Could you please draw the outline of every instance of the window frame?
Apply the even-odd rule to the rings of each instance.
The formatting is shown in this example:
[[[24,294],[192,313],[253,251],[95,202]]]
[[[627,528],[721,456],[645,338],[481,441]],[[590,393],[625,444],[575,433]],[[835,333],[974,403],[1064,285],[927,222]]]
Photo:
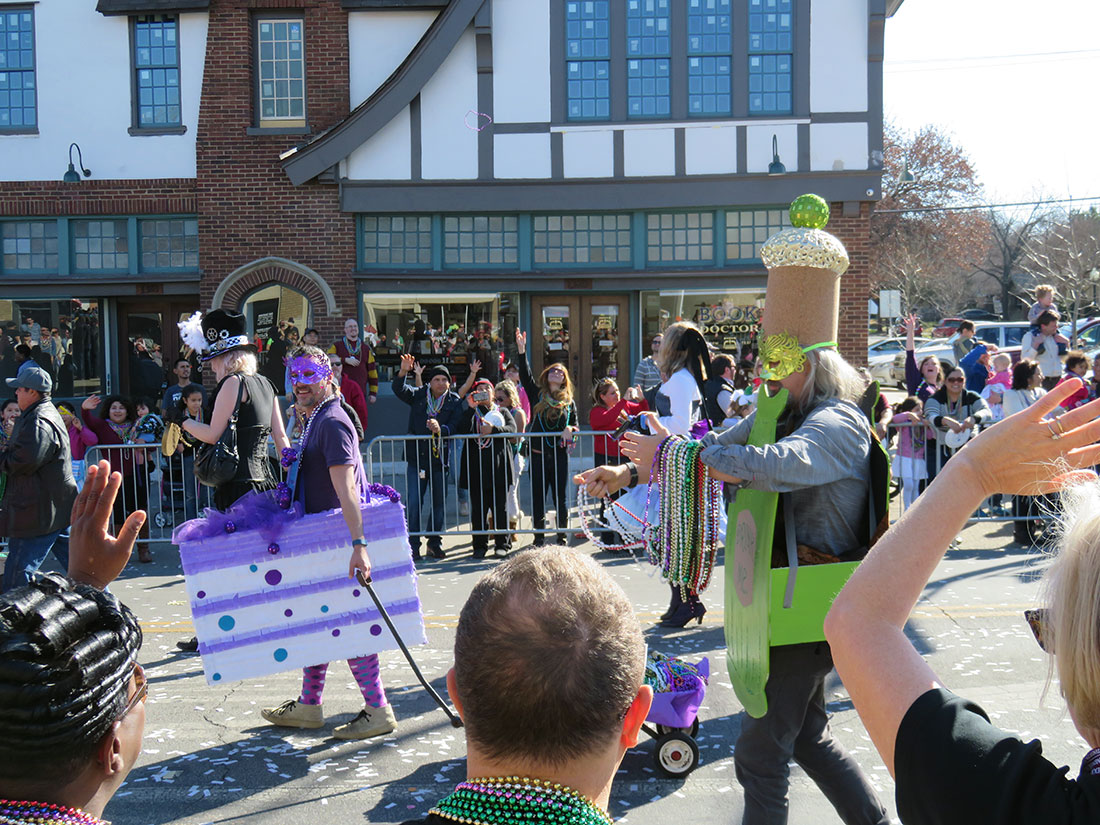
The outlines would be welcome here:
[[[128,19],[130,50],[131,102],[131,124],[127,132],[132,136],[178,135],[186,132],[183,107],[183,74],[181,64],[181,35],[180,16],[176,14],[145,14],[141,15],[130,15]],[[140,18],[146,17],[170,18],[174,21],[176,32],[176,61],[175,66],[179,79],[179,100],[180,118],[178,123],[143,125],[140,119],[140,84],[137,76],[141,68],[137,64],[137,26]]]
[[[250,20],[251,30],[250,34],[252,78],[252,98],[253,112],[251,120],[252,124],[247,134],[305,134],[309,132],[309,97],[305,14],[299,11],[287,10],[251,14]],[[277,22],[300,23],[302,33],[302,78],[302,116],[298,118],[283,117],[265,118],[262,114],[260,36],[260,26],[264,23],[279,23]]]
[[[16,4],[11,5],[0,5],[0,14],[19,13],[26,12],[30,14],[31,22],[31,37],[32,65],[30,71],[33,78],[34,108],[35,122],[33,126],[22,125],[18,126],[0,126],[0,135],[33,134],[39,134],[38,102],[37,51],[37,30],[34,4]],[[21,73],[27,70],[21,68],[15,71]],[[5,73],[10,74],[12,70],[6,68]]]

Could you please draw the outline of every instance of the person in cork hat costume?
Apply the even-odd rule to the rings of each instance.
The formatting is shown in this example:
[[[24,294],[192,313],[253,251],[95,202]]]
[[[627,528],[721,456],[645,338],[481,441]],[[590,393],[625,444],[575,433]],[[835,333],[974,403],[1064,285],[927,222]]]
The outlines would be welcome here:
[[[840,281],[849,264],[842,242],[824,230],[830,207],[818,196],[804,195],[791,204],[792,227],[772,235],[760,252],[769,274],[760,334],[760,371],[765,382],[756,410],[745,419],[703,436],[699,460],[706,473],[735,487],[726,552],[726,634],[730,677],[746,712],[734,753],[736,774],[745,791],[744,824],[787,822],[790,760],[794,760],[812,777],[848,825],[874,825],[890,821],[887,812],[863,772],[829,730],[823,686],[834,665],[820,625],[828,605],[808,604],[803,592],[820,569],[838,577],[850,573],[847,564],[865,555],[871,540],[873,437],[868,419],[856,406],[865,386],[857,371],[836,352]],[[651,417],[650,436],[627,432],[620,448],[632,461],[618,467],[600,467],[576,477],[592,495],[605,495],[648,475],[659,447],[667,435]]]

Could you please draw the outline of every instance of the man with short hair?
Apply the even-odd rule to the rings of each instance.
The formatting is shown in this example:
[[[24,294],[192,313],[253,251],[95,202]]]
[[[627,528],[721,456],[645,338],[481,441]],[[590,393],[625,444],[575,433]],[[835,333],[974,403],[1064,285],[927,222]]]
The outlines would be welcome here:
[[[467,780],[432,808],[422,825],[440,825],[445,822],[610,822],[607,812],[612,782],[626,750],[635,745],[652,701],[652,689],[644,684],[645,644],[630,601],[619,585],[587,555],[563,547],[530,549],[502,563],[477,583],[461,612],[456,633],[454,666],[447,675],[448,691],[464,723],[467,743]]]
[[[1060,317],[1058,313],[1052,310],[1045,310],[1036,319],[1037,332],[1030,330],[1024,334],[1021,343],[1021,359],[1037,360],[1044,376],[1042,386],[1048,392],[1061,381],[1062,367],[1059,345],[1068,345],[1068,339],[1058,333]]]
[[[644,393],[660,384],[662,380],[659,368],[656,363],[656,357],[660,350],[663,340],[663,334],[659,332],[651,338],[651,354],[640,361],[635,370],[633,384]]]
[[[704,384],[704,397],[707,415],[713,426],[720,426],[733,415],[732,406],[737,393],[734,383],[735,368],[733,359],[727,354],[719,354],[711,359],[710,377]]]
[[[0,450],[0,472],[7,480],[0,506],[0,535],[8,536],[8,555],[0,585],[0,592],[26,584],[51,550],[63,570],[68,566],[68,542],[62,535],[69,525],[70,513],[77,491],[72,473],[68,433],[59,413],[50,400],[52,381],[48,373],[34,365],[5,382],[14,390],[21,412],[6,443]]]
[[[973,340],[975,332],[974,323],[969,320],[962,320],[956,331],[955,338],[952,344],[954,357],[956,365],[960,364],[963,359],[973,349],[977,342]]]
[[[439,365],[426,370],[423,375],[425,385],[415,390],[405,384],[405,376],[416,366],[412,354],[403,354],[392,384],[394,395],[410,407],[407,429],[409,435],[431,435],[430,439],[407,441],[405,445],[405,457],[407,465],[405,502],[410,542],[414,559],[421,559],[419,532],[421,528],[421,503],[426,491],[430,489],[432,503],[427,541],[428,551],[435,559],[445,558],[440,533],[444,529],[446,480],[450,446],[444,441],[451,433],[461,413],[461,398],[451,390],[450,374],[445,366]]]
[[[205,389],[202,385],[191,381],[192,366],[190,361],[186,358],[180,357],[175,362],[172,372],[176,376],[177,382],[168,388],[163,397],[162,404],[162,412],[166,414],[171,408],[178,407],[180,399],[187,390],[192,387],[197,387],[202,396],[202,403],[205,408],[207,398]]]
[[[355,381],[369,398],[369,403],[376,403],[378,394],[378,377],[376,360],[370,345],[361,340],[358,320],[349,317],[344,323],[344,335],[335,342],[335,348],[343,363],[345,376]],[[364,418],[362,423],[366,428],[367,422]]]
[[[335,385],[339,391],[346,405],[345,412],[350,408],[355,415],[354,424],[358,423],[357,431],[361,442],[364,437],[364,423],[367,418],[367,403],[362,391],[357,383],[344,374],[342,360],[331,347],[328,355]]]

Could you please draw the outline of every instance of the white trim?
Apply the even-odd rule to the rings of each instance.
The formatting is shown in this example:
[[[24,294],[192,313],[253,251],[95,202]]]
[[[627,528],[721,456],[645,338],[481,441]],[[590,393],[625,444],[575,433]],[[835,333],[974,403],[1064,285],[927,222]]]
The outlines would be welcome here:
[[[684,122],[666,121],[653,121],[620,123],[581,124],[550,127],[550,132],[559,132],[563,133],[580,132],[623,131],[684,128],[689,129],[701,129],[747,125],[764,126],[768,127],[810,124],[811,118],[785,118],[783,119],[754,119],[711,121],[688,121]]]

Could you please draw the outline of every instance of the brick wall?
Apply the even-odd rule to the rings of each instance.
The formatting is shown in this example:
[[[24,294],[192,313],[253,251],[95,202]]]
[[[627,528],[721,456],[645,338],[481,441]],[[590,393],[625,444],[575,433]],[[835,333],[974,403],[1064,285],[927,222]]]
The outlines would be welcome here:
[[[65,183],[61,181],[16,181],[0,182],[0,217],[59,217],[85,215],[172,214],[193,214],[197,211],[196,182],[192,179],[160,179],[156,180],[84,180],[78,183]]]
[[[346,317],[355,315],[355,296],[351,273],[355,266],[354,217],[340,212],[337,185],[314,183],[292,187],[279,165],[279,154],[306,139],[305,135],[247,135],[247,129],[253,125],[252,14],[286,7],[304,13],[304,39],[308,127],[313,135],[333,125],[348,113],[349,88],[347,16],[336,0],[310,0],[294,3],[270,0],[211,0],[203,91],[197,134],[198,214],[204,276],[200,286],[202,306],[209,307],[219,283],[236,269],[258,259],[273,256],[295,261],[317,272],[334,291],[339,311],[330,317],[323,302],[312,299],[313,321],[325,342],[336,338]],[[230,297],[239,302],[240,291],[230,289]]]
[[[870,203],[861,203],[859,217],[844,217],[842,204],[834,202],[831,206],[831,215],[827,230],[837,236],[847,249],[850,262],[849,268],[841,280],[840,311],[838,342],[841,354],[854,365],[866,365],[868,330],[867,302],[870,295],[870,272],[869,249],[870,225]]]

